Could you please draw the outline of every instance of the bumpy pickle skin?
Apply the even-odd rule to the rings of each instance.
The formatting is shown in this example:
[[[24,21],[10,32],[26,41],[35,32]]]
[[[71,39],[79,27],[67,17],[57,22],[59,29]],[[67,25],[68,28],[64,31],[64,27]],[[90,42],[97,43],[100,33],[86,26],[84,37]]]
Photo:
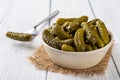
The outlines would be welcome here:
[[[42,37],[45,42],[50,46],[57,49],[61,49],[61,47],[63,44],[59,39],[55,38],[54,37],[49,31],[48,29],[45,29],[42,34],[44,35]]]
[[[82,16],[77,19],[73,20],[67,28],[67,30],[69,33],[73,33],[77,31],[78,28],[80,28],[82,22],[87,22],[88,21],[88,17],[86,16]]]
[[[108,44],[110,39],[109,38],[109,34],[105,25],[102,21],[98,20],[96,23],[96,24],[98,28],[99,33],[102,40],[104,41],[105,45]]]
[[[67,44],[73,46],[74,44],[74,39],[67,39],[65,40],[61,40],[62,43]]]
[[[97,20],[100,20],[98,19],[94,19],[90,21],[89,20],[88,25],[95,25]]]
[[[24,33],[12,32],[7,32],[6,35],[7,37],[15,40],[27,42],[25,41],[31,41],[33,38],[34,37],[30,34]]]
[[[63,44],[67,44],[71,46],[75,45],[74,44],[74,39],[69,39],[61,40],[57,37],[54,38],[56,39],[63,43]]]
[[[88,41],[92,44],[97,44],[99,48],[100,47],[103,47],[104,45],[104,43],[96,32],[90,28],[86,22],[83,22],[81,25],[84,29],[86,32],[86,37]]]
[[[65,51],[74,52],[75,52],[75,48],[69,45],[65,44],[63,46],[62,44],[61,50]]]
[[[65,31],[67,26],[68,27],[71,22],[66,21],[67,22],[63,22],[65,23],[61,26]]]
[[[86,44],[86,51],[90,51],[93,50],[91,45],[90,44]]]
[[[93,50],[99,49],[98,48],[94,43],[92,46]]]
[[[52,27],[51,31],[50,29],[51,34],[52,34],[58,37],[63,40],[66,39],[72,39],[73,37],[66,32],[61,28],[62,27],[57,24],[53,24]]]
[[[64,43],[60,42],[62,41],[56,38],[52,39],[49,43],[51,44],[49,45],[57,49],[61,49],[61,48]]]
[[[78,18],[58,18],[58,21],[57,19],[56,23],[61,26],[66,22],[71,22],[76,19]]]
[[[74,42],[76,49],[76,50],[81,52],[85,51],[86,47],[85,41],[84,40],[84,36],[85,30],[82,28],[81,28],[77,30],[74,36]]]
[[[92,29],[95,33],[99,34],[96,26],[94,25],[91,25],[89,26],[91,30]]]
[[[54,39],[54,37],[50,32],[48,29],[45,29],[42,34],[42,37],[45,42],[49,45],[50,45],[50,41]]]
[[[98,49],[96,45],[94,44],[90,45],[90,43],[87,47],[87,51],[94,50]],[[95,25],[91,24],[90,26],[89,24],[90,29],[94,31],[94,32],[98,34],[98,31]],[[95,19],[94,18],[94,20],[95,20]],[[97,18],[97,20],[98,20],[98,19]]]

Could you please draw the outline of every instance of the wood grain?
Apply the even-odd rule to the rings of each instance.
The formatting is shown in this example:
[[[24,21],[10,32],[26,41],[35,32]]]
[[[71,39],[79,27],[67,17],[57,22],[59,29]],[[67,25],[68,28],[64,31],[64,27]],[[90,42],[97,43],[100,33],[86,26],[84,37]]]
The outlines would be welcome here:
[[[82,15],[86,15],[90,17],[89,20],[93,19],[94,18],[95,18],[94,14],[88,1],[89,0],[59,0],[61,1],[52,0],[51,7],[51,11],[56,10],[54,9],[59,9],[61,11],[60,15],[55,18],[55,19],[51,21],[51,24],[56,21],[57,18],[60,17],[78,17]],[[69,75],[55,74],[57,73],[48,72],[47,79],[48,80],[68,80],[66,79],[71,80],[114,80],[114,79],[118,80],[119,78],[119,77],[113,62],[111,59],[107,70],[105,75],[101,76],[97,75],[99,76],[97,76],[86,78],[79,76],[77,77]]]
[[[10,9],[2,23],[1,22],[0,28],[1,32],[0,30],[0,80],[46,80],[46,71],[42,71],[35,68],[30,62],[27,58],[27,56],[31,55],[36,48],[41,45],[40,37],[40,33],[32,42],[22,43],[24,42],[19,42],[8,39],[5,35],[6,32],[8,31],[12,31],[23,32],[31,28],[37,23],[45,17],[49,15],[49,0],[43,0],[45,1],[39,0],[14,0],[13,4],[12,4]],[[40,26],[40,27],[47,26],[48,26],[48,23]]]
[[[13,0],[0,0],[0,24],[1,24],[8,12],[13,2]]]
[[[0,80],[120,80],[120,63],[119,65],[120,57],[119,49],[120,47],[120,37],[118,37],[120,34],[120,30],[119,26],[120,18],[119,13],[120,15],[120,8],[119,10],[120,4],[120,0],[71,0],[0,0]],[[51,20],[51,24],[56,21],[57,17],[78,17],[82,15],[86,15],[90,16],[89,20],[90,19],[94,18],[95,16],[103,20],[106,24],[109,29],[113,32],[115,41],[115,45],[113,49],[113,54],[111,59],[107,70],[105,75],[100,75],[86,78],[81,76],[65,75],[49,72],[39,70],[34,67],[27,58],[27,56],[31,55],[35,49],[39,47],[41,44],[41,32],[43,29],[48,27],[48,22],[44,24],[42,24],[38,30],[39,30],[39,34],[33,41],[26,43],[14,41],[7,38],[6,39],[5,33],[8,31],[12,31],[23,32],[31,28],[42,19],[48,15],[49,15],[49,12],[52,12],[57,9],[60,10],[60,14],[55,18]]]
[[[120,50],[119,52],[120,46],[120,36],[119,38],[120,33],[120,29],[119,25],[120,21],[120,15],[119,17],[120,12],[120,8],[119,10],[120,5],[118,4],[120,4],[120,0],[100,0],[102,1],[94,0],[90,0],[92,6],[94,10],[94,12],[96,16],[97,17],[101,18],[106,24],[109,30],[111,30],[111,32],[112,32],[114,36],[115,44],[113,50],[113,54],[112,54],[115,67],[116,65],[116,69],[118,72],[119,78],[120,76],[120,62],[119,64],[120,60]],[[103,5],[105,6],[100,6]]]
[[[96,16],[97,17],[103,20],[106,24],[106,25],[111,32],[112,30],[112,32],[114,35],[115,43],[120,43],[119,39],[120,41],[120,37],[117,36],[120,35],[120,30],[119,32],[120,28],[119,26],[120,20],[120,15],[119,17],[120,12],[120,8],[119,10],[120,5],[118,4],[120,4],[120,0],[104,0],[106,1],[102,0],[101,1],[95,0],[90,0],[92,7]]]

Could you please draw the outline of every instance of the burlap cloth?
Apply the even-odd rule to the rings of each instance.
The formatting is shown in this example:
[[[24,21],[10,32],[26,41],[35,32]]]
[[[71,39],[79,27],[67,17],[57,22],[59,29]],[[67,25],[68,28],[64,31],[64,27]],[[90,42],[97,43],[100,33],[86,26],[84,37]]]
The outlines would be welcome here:
[[[64,68],[60,66],[59,66],[52,62],[44,48],[43,45],[41,46],[30,56],[28,58],[36,67],[36,68],[44,70],[46,70],[58,73],[66,74],[81,75],[86,75],[87,76],[97,74],[104,74],[108,64],[110,57],[113,45],[111,46],[105,56],[100,63],[92,67],[84,69],[80,69],[74,70],[76,69],[70,69]]]

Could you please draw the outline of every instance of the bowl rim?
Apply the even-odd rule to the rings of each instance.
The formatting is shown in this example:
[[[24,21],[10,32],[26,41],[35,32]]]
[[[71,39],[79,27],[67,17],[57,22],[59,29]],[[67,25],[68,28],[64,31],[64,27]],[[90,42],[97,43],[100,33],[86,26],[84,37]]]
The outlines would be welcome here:
[[[103,49],[109,45],[111,45],[113,42],[113,35],[109,29],[108,31],[110,35],[111,39],[108,44],[103,47],[102,48],[90,51],[80,52],[75,52],[63,51],[52,47],[47,44],[43,39],[42,37],[42,41],[43,45],[44,45],[58,52],[60,52],[61,55],[61,53],[64,54],[87,54],[85,53],[89,54],[96,51],[97,52]]]

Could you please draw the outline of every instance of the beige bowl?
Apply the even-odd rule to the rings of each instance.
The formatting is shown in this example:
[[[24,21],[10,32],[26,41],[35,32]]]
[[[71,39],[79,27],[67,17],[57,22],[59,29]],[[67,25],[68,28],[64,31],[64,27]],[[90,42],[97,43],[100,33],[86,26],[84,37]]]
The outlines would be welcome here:
[[[50,46],[43,41],[43,44],[45,48],[48,53],[48,54],[52,61],[56,63],[58,65],[66,68],[75,69],[81,69],[88,68],[94,66],[100,62],[103,58],[112,44],[113,42],[113,36],[111,32],[110,31],[111,38],[110,42],[108,44],[102,48],[96,50],[84,52],[69,52],[56,49]]]

